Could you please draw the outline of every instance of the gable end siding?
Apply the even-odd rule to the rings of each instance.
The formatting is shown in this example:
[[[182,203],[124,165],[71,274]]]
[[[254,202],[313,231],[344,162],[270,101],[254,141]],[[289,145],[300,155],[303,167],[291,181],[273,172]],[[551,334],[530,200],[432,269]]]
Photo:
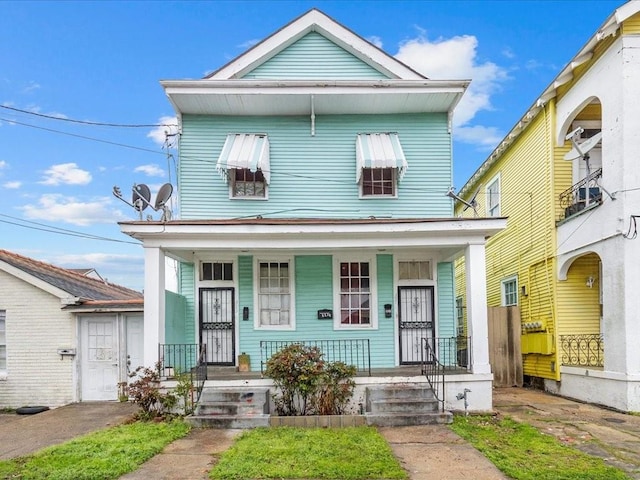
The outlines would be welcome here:
[[[273,57],[246,74],[243,78],[270,79],[384,79],[389,78],[317,32],[311,32],[283,50]]]

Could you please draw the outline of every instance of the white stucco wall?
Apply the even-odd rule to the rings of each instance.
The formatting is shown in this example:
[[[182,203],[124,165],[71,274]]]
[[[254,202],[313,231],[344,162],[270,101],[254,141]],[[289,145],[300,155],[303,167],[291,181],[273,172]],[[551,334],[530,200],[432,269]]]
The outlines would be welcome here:
[[[28,405],[60,406],[77,400],[77,392],[75,387],[76,367],[76,360],[71,357],[62,358],[57,353],[58,348],[77,348],[76,329],[74,315],[61,310],[60,299],[33,286],[3,271],[0,271],[0,308],[6,311],[7,370],[0,373],[0,407],[18,407]]]

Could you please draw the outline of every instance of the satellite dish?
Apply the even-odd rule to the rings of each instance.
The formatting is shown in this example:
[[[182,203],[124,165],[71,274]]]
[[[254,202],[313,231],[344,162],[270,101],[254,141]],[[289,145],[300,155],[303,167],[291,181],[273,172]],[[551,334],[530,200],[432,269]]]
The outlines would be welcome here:
[[[133,186],[132,201],[133,207],[138,211],[143,211],[150,203],[150,199],[151,195],[149,187],[145,184],[139,184]]]
[[[580,144],[576,143],[572,136],[571,140],[574,146],[571,150],[564,155],[564,160],[571,161],[577,158],[583,157],[591,150],[601,141],[602,137],[602,132],[598,132],[598,133],[594,135]]]
[[[166,203],[172,195],[173,188],[171,183],[165,183],[159,190],[156,196],[155,205],[153,209],[158,210],[164,207]]]
[[[472,201],[468,202],[458,196],[455,192],[454,187],[450,187],[446,194],[446,195],[454,200],[459,202],[465,205],[464,211],[469,208],[472,208],[476,217],[478,216],[476,208],[477,204],[475,201],[475,197],[478,192],[475,193],[472,199]]]
[[[469,208],[473,208],[475,212],[475,208],[477,207],[477,203],[476,198],[482,186],[478,186],[478,187],[471,197],[471,199],[466,203],[464,208],[463,211],[465,211]]]

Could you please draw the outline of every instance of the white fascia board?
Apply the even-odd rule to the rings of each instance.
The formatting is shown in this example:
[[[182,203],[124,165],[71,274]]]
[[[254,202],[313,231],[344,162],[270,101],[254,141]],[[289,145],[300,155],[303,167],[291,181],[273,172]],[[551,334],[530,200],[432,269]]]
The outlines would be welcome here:
[[[321,34],[380,72],[391,77],[420,79],[424,77],[406,65],[371,44],[356,34],[321,12],[313,9],[279,30],[208,77],[212,79],[221,79],[240,78],[277,54],[310,32],[316,31]]]
[[[276,249],[364,248],[421,247],[425,246],[442,247],[484,243],[488,237],[497,233],[506,227],[506,218],[476,220],[455,219],[433,222],[397,223],[337,224],[263,224],[223,224],[173,225],[120,223],[121,230],[128,235],[143,241],[145,247],[154,247],[171,249],[190,248],[196,249],[219,248],[234,250],[263,248]]]
[[[79,299],[70,295],[69,293],[42,280],[12,265],[2,261],[0,261],[0,269],[13,276],[60,299],[63,305],[67,305],[73,303],[77,303]]]

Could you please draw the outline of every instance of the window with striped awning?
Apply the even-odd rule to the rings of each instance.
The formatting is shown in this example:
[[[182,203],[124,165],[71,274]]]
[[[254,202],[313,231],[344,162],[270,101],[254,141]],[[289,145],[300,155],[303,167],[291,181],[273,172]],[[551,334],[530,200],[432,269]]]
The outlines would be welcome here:
[[[261,198],[266,199],[267,190],[270,180],[269,140],[266,134],[228,134],[218,160],[216,168],[222,177],[230,186],[230,197],[235,198]]]
[[[401,180],[408,166],[399,138],[397,133],[368,133],[366,134],[358,134],[356,138],[356,183],[360,184],[362,196],[396,196],[395,184]]]

